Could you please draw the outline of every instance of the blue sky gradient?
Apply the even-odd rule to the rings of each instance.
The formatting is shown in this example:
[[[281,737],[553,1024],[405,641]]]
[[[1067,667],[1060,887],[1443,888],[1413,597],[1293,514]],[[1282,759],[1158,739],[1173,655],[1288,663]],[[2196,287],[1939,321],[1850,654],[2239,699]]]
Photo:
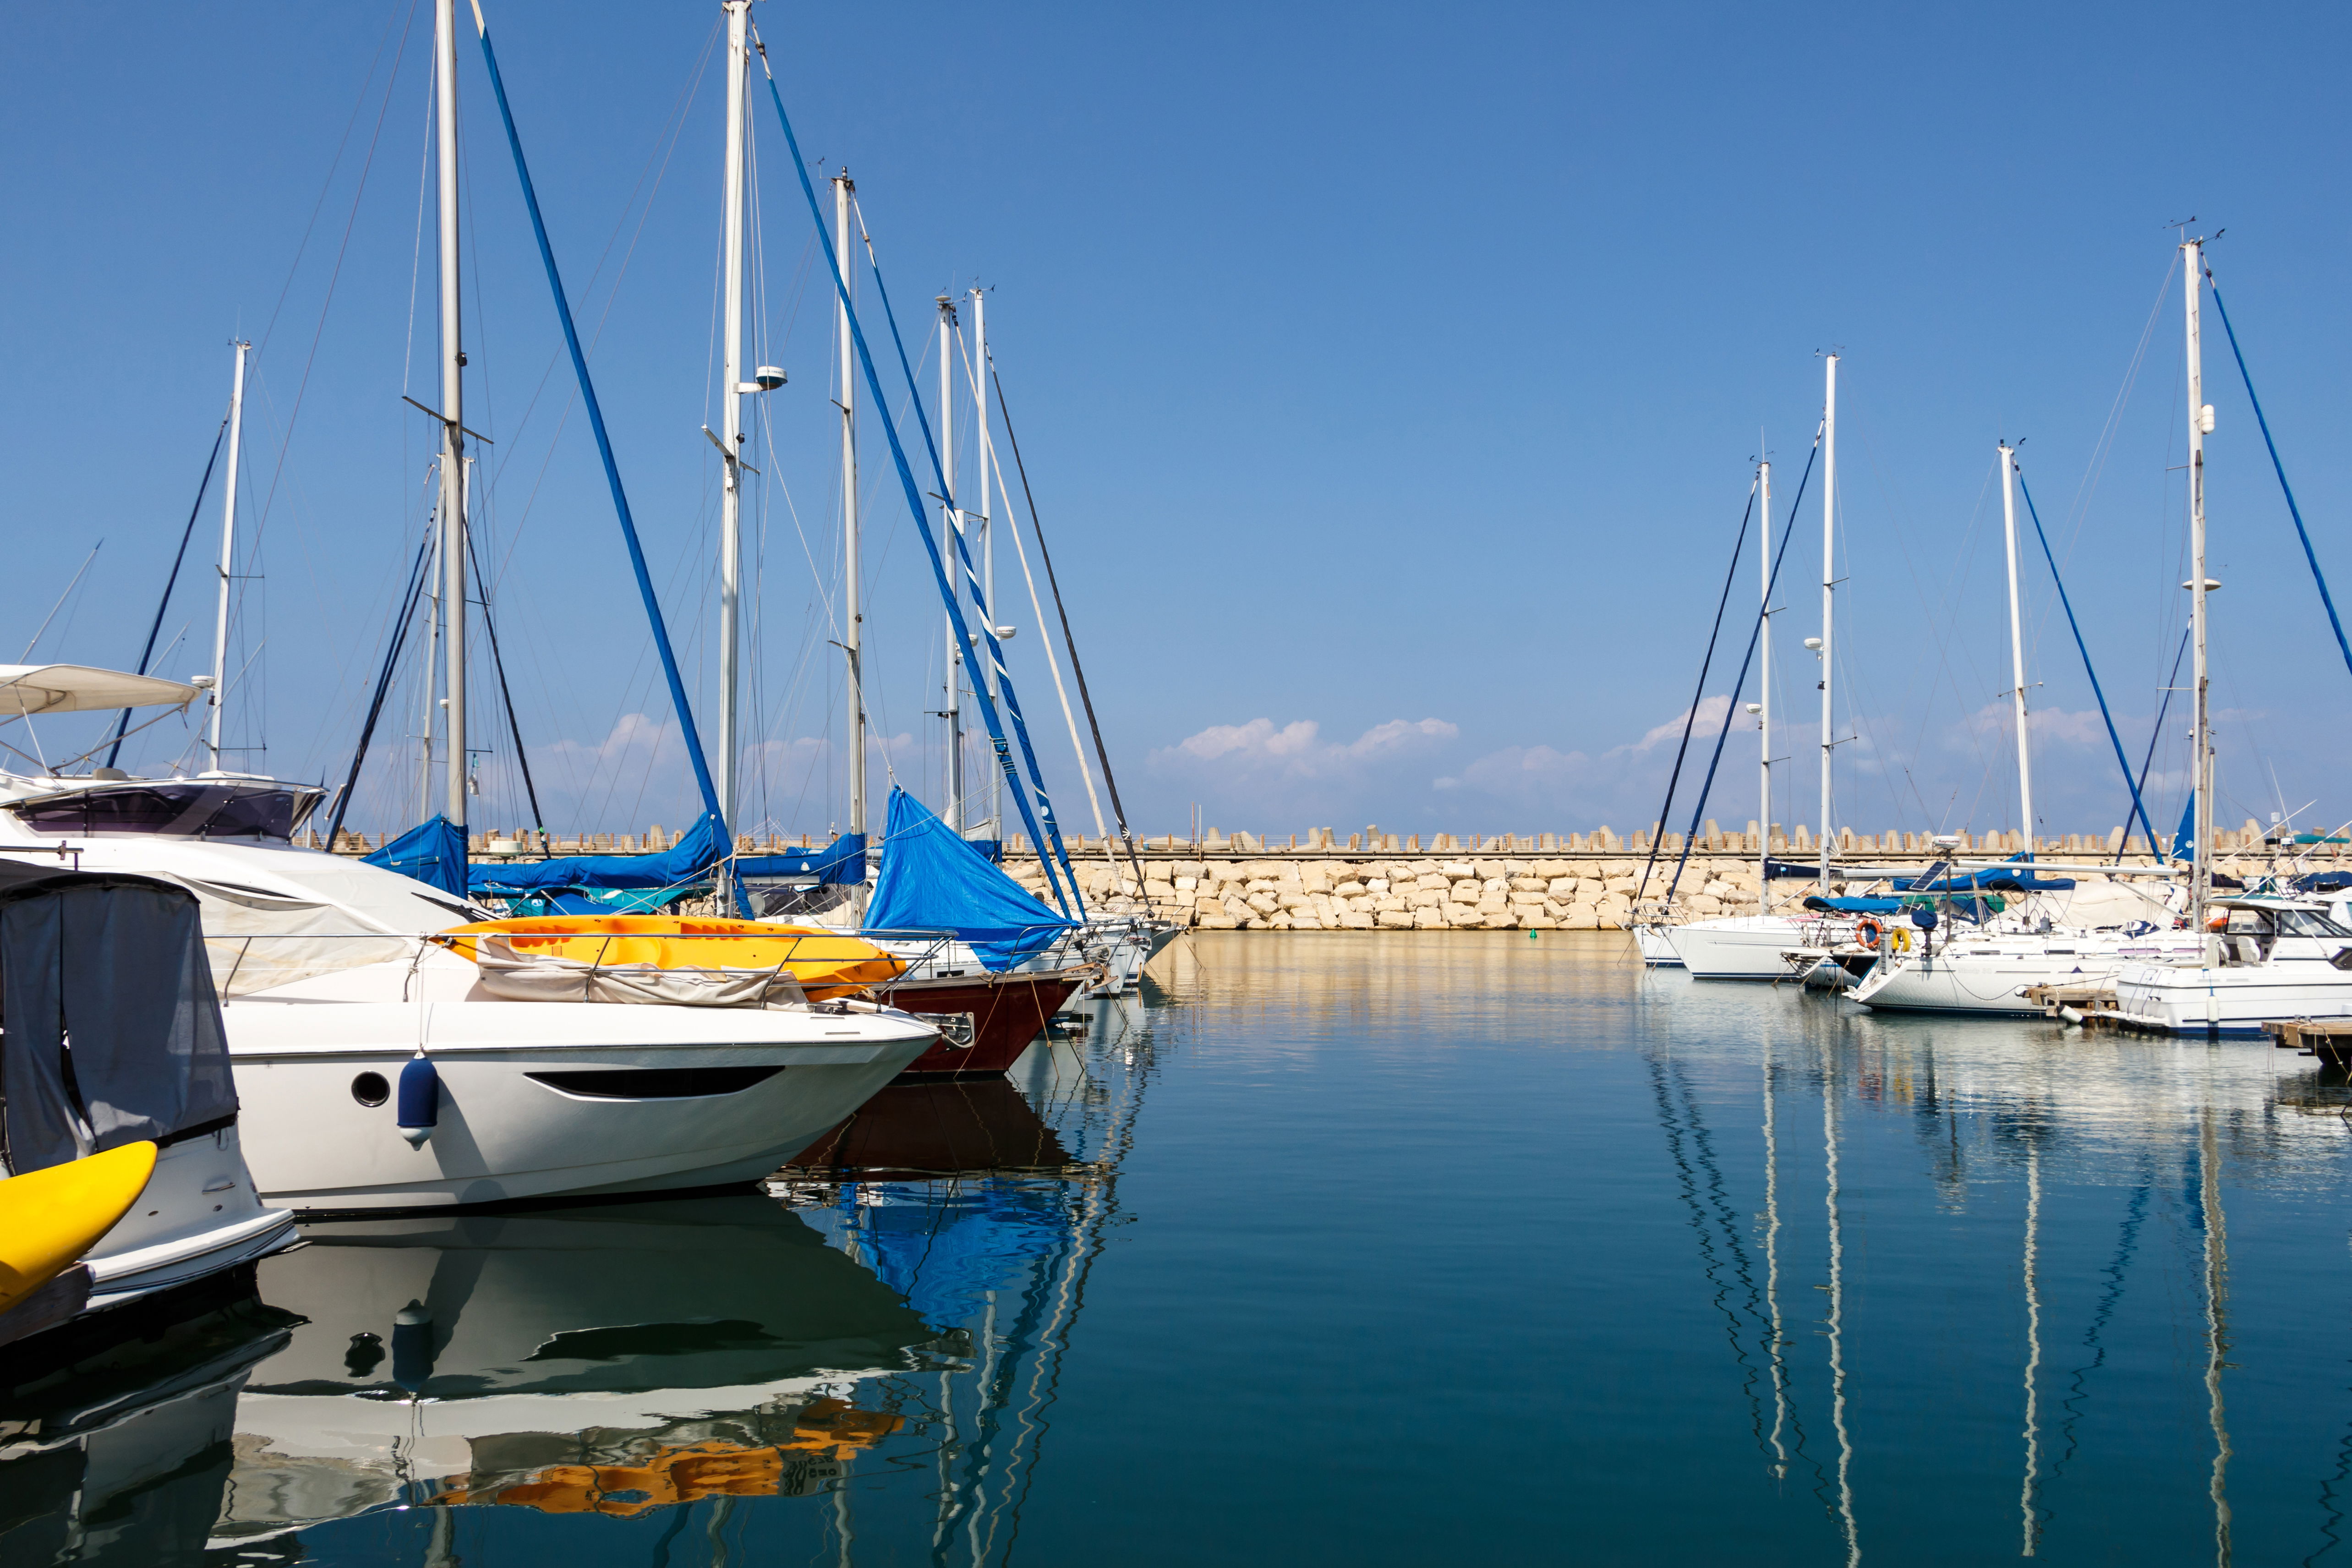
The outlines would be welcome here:
[[[2024,437],[2023,460],[2135,762],[2147,745],[2184,614],[2180,294],[2168,222],[2196,214],[2243,340],[2323,561],[2351,578],[2345,427],[2344,13],[2333,8],[1801,6],[784,7],[756,8],[809,157],[852,168],[902,323],[927,327],[935,293],[989,286],[991,330],[1135,825],[1181,830],[1193,803],[1226,830],[1563,831],[1647,823],[1690,695],[1757,454],[1769,450],[1784,511],[1820,412],[1820,350],[1843,348],[1841,671],[1859,739],[1840,754],[1840,819],[1859,830],[2013,827],[1995,439]],[[9,358],[0,412],[16,556],[0,592],[16,657],[100,540],[36,656],[123,665],[134,659],[225,402],[232,332],[257,341],[246,484],[259,537],[239,617],[234,737],[273,772],[340,779],[424,513],[432,432],[398,397],[436,397],[425,113],[430,6],[371,3],[23,12],[0,80]],[[667,609],[709,724],[716,258],[721,107],[716,4],[485,4]],[[519,709],[552,826],[620,830],[687,820],[692,798],[471,38],[464,46],[470,424],[493,437],[480,522]],[[842,820],[830,317],[796,181],[759,117],[758,352],[793,378],[762,402],[755,825],[820,833]],[[2285,807],[2348,815],[2340,738],[2351,690],[2210,311],[2207,373],[2223,821]],[[889,770],[938,803],[939,609],[876,429],[866,439],[872,688]],[[2102,831],[2123,819],[2122,789],[2045,571],[2029,577],[2042,829]],[[1779,627],[1788,823],[1811,820],[1819,491],[1799,523]],[[1005,562],[1001,615],[1064,815],[1090,826],[1018,577]],[[377,831],[415,817],[416,693],[405,679],[352,820]],[[165,629],[171,674],[209,664],[211,508]],[[1753,816],[1755,737],[1734,732],[1710,816]],[[522,820],[504,733],[491,734],[478,823]],[[2178,816],[2186,738],[2173,721],[2156,748],[2153,809]],[[161,764],[187,744],[173,719],[137,759]],[[37,737],[50,756],[89,745],[62,719]],[[1732,602],[1752,613],[1752,558]]]

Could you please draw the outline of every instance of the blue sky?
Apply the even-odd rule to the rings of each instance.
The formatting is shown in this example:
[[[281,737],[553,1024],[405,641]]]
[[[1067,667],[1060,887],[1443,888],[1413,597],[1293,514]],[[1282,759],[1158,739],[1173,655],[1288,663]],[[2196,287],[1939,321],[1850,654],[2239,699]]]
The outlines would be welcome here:
[[[1995,439],[2024,437],[2023,462],[2137,763],[2181,626],[2180,306],[2169,221],[2229,231],[2211,252],[2324,562],[2348,574],[2344,385],[2342,13],[2330,9],[1753,7],[757,7],[809,158],[851,166],[903,323],[929,323],[933,294],[987,285],[992,336],[1136,826],[1181,829],[1193,804],[1227,830],[1566,831],[1651,820],[1759,450],[1774,455],[1783,513],[1819,413],[1821,349],[1842,347],[1840,671],[1861,738],[1841,753],[1840,819],[1857,829],[2012,826]],[[1,69],[9,377],[0,426],[16,559],[0,590],[16,657],[101,539],[37,655],[121,665],[134,659],[225,401],[231,333],[258,343],[246,484],[261,539],[240,615],[232,733],[274,772],[341,777],[421,520],[430,432],[399,394],[433,399],[430,224],[420,233],[429,9],[403,3],[27,11]],[[714,476],[709,445],[720,106],[714,5],[499,2],[488,15],[654,565],[708,725]],[[625,830],[691,811],[644,630],[471,41],[466,47],[469,423],[495,438],[482,528],[520,721],[553,826]],[[804,211],[772,121],[759,118],[759,352],[793,377],[765,402],[755,821],[816,832],[841,820],[830,351]],[[2210,459],[2224,821],[2288,805],[2338,815],[2348,674],[2319,610],[2223,340],[2209,310]],[[875,428],[866,434],[871,685],[892,771],[938,801],[938,608]],[[2102,831],[2122,819],[2121,786],[2045,571],[2029,585],[2042,829]],[[1810,821],[1817,491],[1798,530],[1780,628],[1789,821]],[[1088,821],[1017,574],[1005,570],[1017,671],[1065,816]],[[377,830],[414,817],[415,697],[405,677],[352,818]],[[211,509],[164,632],[176,674],[208,664]],[[1753,816],[1755,737],[1735,730],[1711,816]],[[478,822],[520,821],[508,740],[495,734]],[[2157,752],[2158,814],[2178,813],[2185,744],[2174,721]],[[87,746],[60,720],[38,737],[50,755]],[[184,746],[173,719],[143,760]]]

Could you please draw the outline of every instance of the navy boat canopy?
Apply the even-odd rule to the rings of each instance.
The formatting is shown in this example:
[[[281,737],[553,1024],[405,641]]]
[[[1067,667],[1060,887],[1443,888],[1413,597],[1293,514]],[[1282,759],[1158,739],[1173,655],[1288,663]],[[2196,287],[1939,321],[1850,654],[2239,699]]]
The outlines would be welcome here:
[[[949,932],[970,945],[988,970],[1000,971],[1047,946],[1076,924],[1037,900],[903,789],[894,787],[890,795],[878,876],[866,915],[866,930],[877,932]]]
[[[502,897],[582,893],[595,890],[640,890],[673,888],[700,882],[727,852],[715,815],[707,812],[671,848],[653,854],[563,857],[534,862],[513,862],[471,866],[468,888],[473,894]]]

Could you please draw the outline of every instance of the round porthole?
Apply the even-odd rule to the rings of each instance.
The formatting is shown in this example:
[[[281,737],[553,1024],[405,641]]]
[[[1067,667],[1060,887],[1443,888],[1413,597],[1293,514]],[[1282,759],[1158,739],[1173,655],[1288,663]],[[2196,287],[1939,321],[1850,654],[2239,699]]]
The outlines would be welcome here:
[[[362,1106],[374,1107],[383,1105],[389,1097],[390,1086],[383,1075],[372,1071],[358,1074],[352,1082],[351,1089],[353,1099]]]

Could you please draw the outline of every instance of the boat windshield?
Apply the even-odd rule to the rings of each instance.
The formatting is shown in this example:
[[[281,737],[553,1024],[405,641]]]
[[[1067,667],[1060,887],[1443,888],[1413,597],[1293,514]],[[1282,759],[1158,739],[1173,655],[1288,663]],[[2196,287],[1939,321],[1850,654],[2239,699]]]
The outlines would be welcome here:
[[[324,793],[312,787],[266,781],[175,779],[106,786],[10,803],[9,807],[33,831],[58,834],[137,833],[209,839],[271,840],[287,842]]]
[[[2352,931],[2325,915],[2313,911],[2295,909],[2285,909],[2278,912],[2279,931],[2281,935],[2320,937],[2336,937],[2352,936]]]

